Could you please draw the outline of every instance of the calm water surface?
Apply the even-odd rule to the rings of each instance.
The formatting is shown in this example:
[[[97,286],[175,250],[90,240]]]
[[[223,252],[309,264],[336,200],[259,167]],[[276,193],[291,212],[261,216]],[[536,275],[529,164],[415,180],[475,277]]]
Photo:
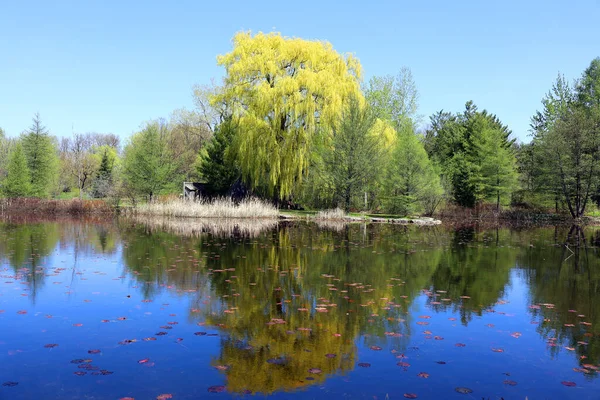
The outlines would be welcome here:
[[[569,232],[569,227],[525,229],[421,228],[378,225],[250,224],[157,221],[100,223],[65,221],[30,223],[0,222],[0,399],[185,399],[245,397],[356,399],[592,399],[599,399],[600,327],[600,233],[593,228]]]

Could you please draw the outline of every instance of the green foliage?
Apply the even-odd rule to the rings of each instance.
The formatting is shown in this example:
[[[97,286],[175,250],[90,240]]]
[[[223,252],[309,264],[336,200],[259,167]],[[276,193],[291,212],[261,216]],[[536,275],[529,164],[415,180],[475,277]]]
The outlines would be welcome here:
[[[44,198],[48,197],[58,177],[58,159],[56,146],[46,127],[42,125],[39,114],[35,114],[32,125],[29,130],[22,134],[22,145],[27,159],[27,163],[31,176],[31,196],[38,197]]]
[[[362,107],[358,98],[353,98],[343,113],[339,124],[333,129],[331,146],[325,147],[322,155],[324,172],[331,191],[334,202],[343,207],[345,211],[349,211],[354,196],[365,192],[370,183],[375,180],[380,170],[379,164],[383,150],[383,139],[373,129],[376,119],[372,111],[367,107]]]
[[[106,197],[109,193],[113,185],[113,174],[112,174],[114,163],[114,157],[111,162],[111,157],[110,152],[108,148],[104,148],[101,154],[102,154],[99,168],[97,172],[94,180],[92,196],[98,198],[102,198]]]
[[[409,67],[403,67],[396,76],[388,75],[380,77],[375,76],[370,79],[365,89],[365,97],[367,101],[371,106],[377,118],[391,122],[397,130],[400,125],[409,122],[414,125],[419,121],[419,116],[417,115],[419,95]]]
[[[11,142],[6,136],[1,127],[0,130],[0,182],[5,178],[7,173],[6,169],[11,148]]]
[[[597,130],[593,122],[583,108],[573,105],[571,110],[562,116],[544,135],[543,140],[539,140],[539,156],[546,167],[544,177],[560,184],[562,198],[566,201],[570,213],[573,218],[578,218],[584,215],[588,200],[592,193],[597,189],[600,178],[598,164],[600,139]]]
[[[385,207],[388,212],[402,215],[406,215],[423,211],[427,214],[431,215],[441,200],[443,193],[439,176],[428,156],[421,141],[410,127],[406,127],[398,132],[398,140],[393,152],[391,162],[388,166],[385,182]]]
[[[600,111],[600,56],[591,61],[589,67],[584,72],[582,76],[576,85],[576,94],[577,102],[585,108],[596,113]]]
[[[534,156],[539,165],[536,176],[538,180],[545,183],[538,186],[544,193],[564,201],[572,217],[578,218],[584,215],[587,204],[592,194],[597,199],[600,186],[600,172],[598,167],[600,138],[600,59],[593,60],[582,76],[575,84],[575,90],[568,84],[563,76],[559,75],[548,94],[542,100],[543,109],[532,117]]]
[[[236,127],[231,119],[227,119],[215,128],[213,137],[205,149],[200,155],[200,161],[198,167],[198,174],[204,182],[209,195],[225,195],[230,188],[241,176],[241,172],[235,161],[229,151],[229,149],[236,133]]]
[[[460,206],[473,207],[478,203],[485,201],[495,201],[498,207],[503,198],[505,202],[516,186],[516,162],[513,149],[514,141],[510,138],[511,132],[494,114],[490,114],[485,110],[479,111],[472,101],[466,103],[464,112],[455,115],[441,111],[430,117],[431,124],[425,135],[425,146],[430,156],[441,168],[442,178],[450,183],[453,200]]]
[[[31,195],[31,178],[27,164],[27,160],[21,143],[17,143],[12,150],[8,158],[7,171],[7,176],[3,183],[3,189],[4,195],[11,198],[18,197],[25,197]]]
[[[468,152],[469,161],[471,165],[471,173],[469,177],[469,184],[476,202],[495,200],[498,208],[503,198],[506,202],[516,185],[517,181],[516,161],[512,149],[507,142],[503,131],[485,116],[480,114],[473,118],[477,127],[473,129],[470,138]]]
[[[132,137],[130,143],[126,146],[124,156],[124,178],[129,188],[135,193],[146,196],[151,200],[169,187],[176,191],[181,182],[177,181],[178,160],[174,159],[167,145],[169,130],[165,124],[158,122],[147,123],[144,129]]]

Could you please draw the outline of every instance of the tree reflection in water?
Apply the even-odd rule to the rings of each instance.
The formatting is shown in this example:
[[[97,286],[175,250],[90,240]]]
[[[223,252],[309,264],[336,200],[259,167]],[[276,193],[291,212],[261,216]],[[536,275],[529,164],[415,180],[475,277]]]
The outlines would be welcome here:
[[[33,299],[53,270],[46,262],[56,247],[73,251],[73,275],[78,271],[78,254],[99,254],[122,257],[124,274],[131,274],[145,299],[152,299],[166,290],[190,300],[188,322],[217,327],[225,333],[220,342],[220,353],[212,362],[226,375],[228,391],[269,393],[322,383],[328,375],[349,373],[358,361],[357,346],[389,347],[399,353],[407,351],[417,317],[411,309],[419,298],[435,313],[450,312],[458,314],[464,326],[505,300],[511,283],[511,271],[518,270],[529,290],[531,318],[553,357],[562,352],[575,353],[583,373],[592,379],[600,361],[600,277],[599,230],[595,228],[557,227],[520,230],[463,228],[455,230],[442,227],[421,228],[387,225],[359,224],[328,226],[294,222],[254,224],[231,222],[221,225],[214,222],[156,220],[144,221],[121,220],[116,223],[70,222],[21,224],[0,222],[0,262],[9,265],[17,278],[28,285]]]

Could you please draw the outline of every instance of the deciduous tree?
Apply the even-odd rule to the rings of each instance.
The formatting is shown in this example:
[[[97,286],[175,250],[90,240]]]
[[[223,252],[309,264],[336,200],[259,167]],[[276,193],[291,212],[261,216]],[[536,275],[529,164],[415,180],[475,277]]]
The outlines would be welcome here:
[[[146,196],[150,201],[169,186],[176,190],[182,182],[176,180],[179,161],[172,156],[167,145],[169,140],[169,127],[163,122],[153,122],[147,124],[143,130],[133,136],[126,147],[123,161],[124,165],[124,176],[127,185],[139,194]]]
[[[319,128],[331,126],[337,122],[347,100],[350,96],[361,96],[358,81],[361,72],[358,60],[350,55],[342,56],[327,42],[288,38],[275,33],[263,34],[237,33],[233,39],[233,51],[218,58],[218,64],[225,67],[226,75],[223,88],[213,99],[213,104],[227,103],[241,127],[234,144],[242,172],[252,187],[265,187],[270,194],[283,198],[291,194],[306,174],[309,167],[310,154],[316,135],[330,130]]]
[[[419,94],[410,69],[407,67],[403,67],[396,76],[388,75],[380,77],[375,76],[371,78],[365,88],[365,97],[367,101],[371,106],[377,118],[390,121],[397,130],[402,125],[408,123],[414,126],[419,122],[418,108]]]

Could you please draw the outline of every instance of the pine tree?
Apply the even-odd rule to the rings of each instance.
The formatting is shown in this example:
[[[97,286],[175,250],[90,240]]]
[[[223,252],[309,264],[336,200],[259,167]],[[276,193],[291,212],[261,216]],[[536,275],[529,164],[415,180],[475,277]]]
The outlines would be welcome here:
[[[334,200],[343,207],[345,211],[349,211],[354,196],[365,192],[370,183],[374,181],[379,171],[378,164],[383,153],[383,146],[384,140],[379,132],[374,130],[376,119],[373,110],[361,105],[359,98],[352,98],[342,115],[340,124],[333,129],[333,138],[330,146],[327,146],[323,158],[325,172],[329,178]]]
[[[500,207],[501,199],[510,194],[515,187],[517,180],[516,161],[513,150],[504,132],[494,122],[489,120],[486,115],[481,114],[475,117],[477,127],[472,131],[467,152],[469,161],[471,165],[471,173],[468,179],[476,203],[487,201],[495,201],[497,209]]]
[[[441,111],[431,117],[431,127],[426,133],[425,142],[431,158],[441,167],[443,178],[451,184],[453,200],[460,206],[471,207],[482,201],[493,201],[499,206],[501,199],[513,190],[516,182],[516,163],[513,149],[515,140],[510,138],[511,132],[508,127],[502,124],[496,115],[489,113],[485,110],[479,111],[476,105],[470,101],[466,103],[464,112],[455,115]]]
[[[17,142],[9,156],[7,168],[7,176],[4,182],[3,189],[4,194],[8,197],[27,197],[31,192],[30,174],[27,164],[27,160],[21,144]]]
[[[241,175],[240,169],[235,163],[228,150],[233,140],[235,133],[235,127],[232,119],[227,119],[215,128],[214,136],[204,151],[200,156],[200,162],[198,168],[198,173],[205,183],[208,194],[213,196],[218,195],[225,195],[226,193]]]
[[[58,158],[55,146],[46,127],[42,125],[39,115],[36,113],[33,119],[33,123],[29,130],[22,135],[22,141],[23,149],[27,158],[27,164],[30,172],[31,180],[31,195],[37,197],[48,197],[57,177]]]
[[[100,166],[95,179],[93,189],[93,196],[97,198],[101,198],[106,197],[112,186],[113,181],[112,176],[112,166],[110,162],[108,153],[108,149],[104,149],[101,160]]]

